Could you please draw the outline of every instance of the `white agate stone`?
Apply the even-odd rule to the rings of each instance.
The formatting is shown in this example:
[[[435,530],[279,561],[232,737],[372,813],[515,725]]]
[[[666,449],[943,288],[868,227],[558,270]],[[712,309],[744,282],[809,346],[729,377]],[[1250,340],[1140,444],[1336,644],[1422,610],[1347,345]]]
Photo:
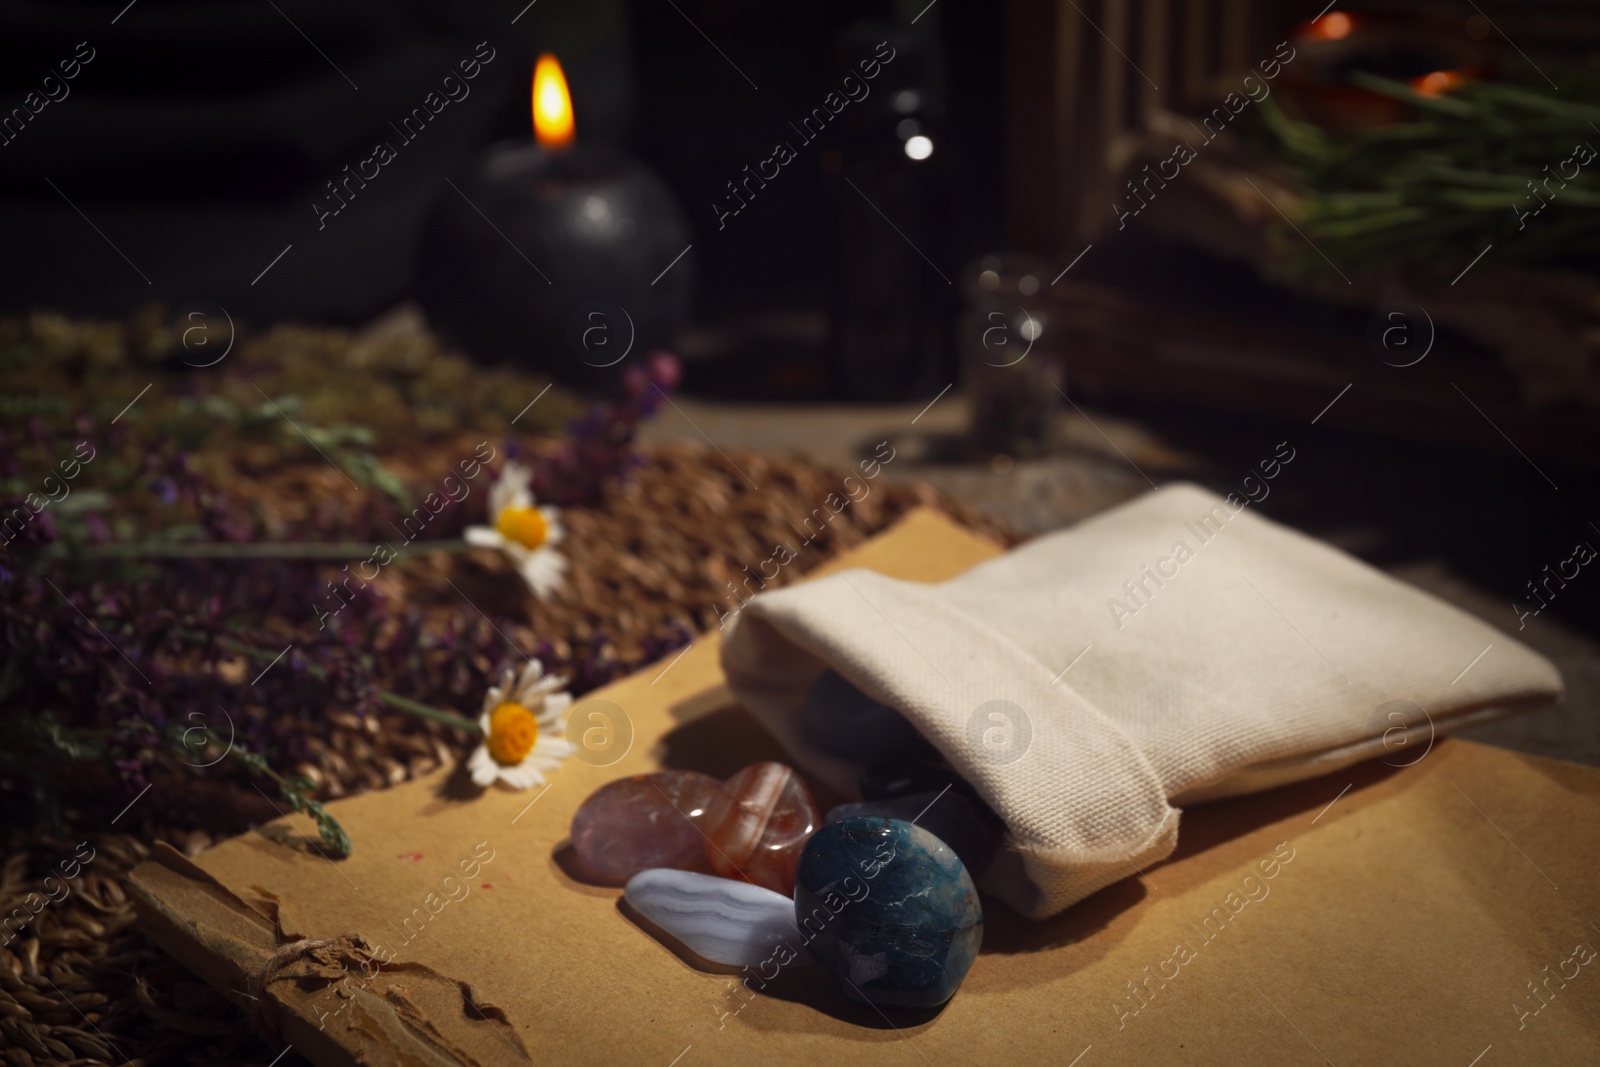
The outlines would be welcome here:
[[[743,881],[676,869],[656,868],[638,872],[625,885],[625,898],[634,909],[703,958],[721,964],[770,970],[775,975],[777,966],[810,962],[795,924],[794,901],[774,891]]]

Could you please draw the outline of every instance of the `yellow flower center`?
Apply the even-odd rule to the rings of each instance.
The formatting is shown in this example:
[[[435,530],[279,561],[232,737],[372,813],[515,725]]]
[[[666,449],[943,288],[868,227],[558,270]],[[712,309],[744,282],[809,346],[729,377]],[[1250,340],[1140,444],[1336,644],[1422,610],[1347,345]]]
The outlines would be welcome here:
[[[512,766],[520,764],[534,747],[538,736],[538,723],[533,713],[522,705],[511,703],[501,703],[490,713],[487,747],[492,758],[502,766]]]
[[[538,509],[531,507],[510,507],[502,511],[496,522],[496,529],[505,537],[531,550],[537,549],[546,541],[548,534],[548,524]]]

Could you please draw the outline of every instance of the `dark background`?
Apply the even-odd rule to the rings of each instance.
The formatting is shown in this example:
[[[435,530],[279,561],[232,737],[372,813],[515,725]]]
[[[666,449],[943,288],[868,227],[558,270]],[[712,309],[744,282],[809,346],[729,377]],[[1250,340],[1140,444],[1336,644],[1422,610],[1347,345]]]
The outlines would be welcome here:
[[[703,0],[520,4],[238,2],[65,2],[0,4],[0,104],[11,108],[83,40],[96,50],[64,101],[46,106],[0,154],[0,312],[120,317],[147,305],[224,304],[246,330],[285,320],[357,325],[413,297],[421,225],[448,177],[497,140],[528,136],[527,83],[537,54],[551,50],[563,60],[574,95],[579,142],[619,144],[653,170],[679,199],[694,246],[682,267],[696,278],[690,328],[679,340],[689,394],[748,400],[927,399],[959,376],[954,339],[960,289],[945,282],[980,254],[1027,241],[1017,229],[1015,141],[1045,141],[1051,132],[1008,100],[1007,32],[1027,5],[941,0],[935,4],[817,3],[798,9]],[[1404,414],[1371,410],[1358,388],[1325,424],[1306,429],[1307,412],[1237,417],[1168,398],[1096,398],[1208,457],[1223,487],[1236,464],[1253,462],[1259,439],[1291,431],[1323,439],[1267,511],[1313,532],[1339,535],[1375,562],[1439,556],[1506,600],[1595,530],[1593,451],[1577,443],[1538,458],[1553,488],[1464,405],[1452,436],[1431,441]],[[1363,314],[1312,305],[1260,283],[1251,270],[1143,233],[1103,247],[1078,276],[1139,289],[1144,300],[1239,301],[1244,314],[1295,319],[1324,334],[1359,334]],[[745,164],[753,164],[881,38],[899,50],[864,105],[852,107],[721,231],[710,204]],[[345,164],[353,164],[482,40],[497,50],[465,102],[451,105],[349,208],[319,232],[310,204]],[[915,119],[938,147],[928,161],[906,160],[891,100],[900,88],[918,92]],[[1600,629],[1600,598],[1577,587],[1552,606],[1551,615]],[[850,188],[850,178],[902,231],[890,232]],[[888,308],[862,310],[874,286],[890,293]],[[1463,5],[1418,4],[1459,19],[1471,15]],[[1461,359],[1493,359],[1462,344]]]
[[[734,347],[766,341],[815,353],[823,338],[860,208],[838,176],[871,161],[916,174],[899,225],[947,272],[1002,237],[1000,22],[984,4],[940,2],[911,25],[887,3],[809,5],[801,12],[699,0],[533,5],[512,25],[516,4],[278,2],[121,2],[5,4],[0,42],[0,102],[12,107],[83,40],[96,50],[62,102],[49,104],[0,155],[0,234],[15,253],[0,260],[0,309],[19,313],[43,306],[83,315],[119,316],[151,302],[215,301],[246,322],[297,320],[357,324],[412,296],[419,229],[445,178],[502,138],[530,138],[527,89],[536,55],[549,50],[562,60],[573,93],[579,142],[620,144],[655,171],[678,197],[692,230],[696,321],[732,330]],[[354,164],[433,88],[482,40],[497,50],[465,101],[451,105],[320,233],[310,205],[346,164]],[[863,105],[854,105],[816,142],[802,146],[786,126],[822,102],[856,60],[890,37],[899,51]],[[719,232],[710,204],[742,167],[766,157],[779,137],[800,153],[756,203]],[[938,145],[934,158],[913,166],[901,153],[889,97],[899,88],[915,88],[922,101],[915,117]],[[801,373],[791,384],[804,394],[838,391],[823,375]],[[953,314],[950,294],[931,291],[917,298],[942,320]],[[703,376],[737,392],[747,374]],[[251,281],[290,243],[293,249],[257,285]]]

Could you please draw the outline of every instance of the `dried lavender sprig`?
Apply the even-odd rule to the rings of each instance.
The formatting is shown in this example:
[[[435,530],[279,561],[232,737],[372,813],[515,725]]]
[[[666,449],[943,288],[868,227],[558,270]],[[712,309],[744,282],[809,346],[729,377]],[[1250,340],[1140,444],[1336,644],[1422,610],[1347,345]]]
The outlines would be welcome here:
[[[387,690],[378,690],[377,699],[390,706],[478,735],[482,732],[477,722],[452,711],[427,705]],[[282,654],[248,645],[226,636],[217,638],[218,644],[232,651],[264,661],[274,661]],[[175,628],[172,633],[189,640],[205,642],[210,638],[204,633],[183,628]],[[326,671],[316,664],[306,663],[305,670],[318,679],[326,677]]]
[[[136,541],[90,545],[75,553],[92,558],[273,559],[341,560],[357,560],[370,556],[374,550],[372,542],[200,542]],[[392,550],[395,558],[440,553],[464,552],[472,546],[458,539],[416,541]],[[60,545],[40,554],[47,557],[74,554]]]
[[[306,814],[316,821],[321,838],[339,858],[346,858],[353,853],[353,843],[341,825],[323,806],[310,795],[316,786],[307,778],[296,776],[286,777],[273,770],[262,755],[252,752],[235,740],[227,744],[227,753],[245,764],[252,772],[270,778],[277,784],[280,796],[295,812]],[[225,743],[208,728],[205,732],[209,741],[220,745]]]

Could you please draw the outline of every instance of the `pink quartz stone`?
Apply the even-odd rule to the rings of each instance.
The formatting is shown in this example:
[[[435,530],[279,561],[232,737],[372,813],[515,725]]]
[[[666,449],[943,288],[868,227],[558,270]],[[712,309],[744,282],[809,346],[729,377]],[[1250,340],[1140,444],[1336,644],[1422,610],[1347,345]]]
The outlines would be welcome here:
[[[599,788],[585,800],[574,815],[571,826],[571,841],[580,861],[594,875],[621,883],[640,871],[652,868],[690,868],[704,865],[703,817],[709,803],[719,792],[720,782],[697,772],[674,770],[619,779]]]
[[[763,762],[744,768],[727,781],[708,805],[703,828],[706,832],[705,853],[715,872],[725,877],[742,879],[786,895],[793,893],[796,866],[805,841],[820,824],[818,809],[806,785],[792,769],[777,762]]]

